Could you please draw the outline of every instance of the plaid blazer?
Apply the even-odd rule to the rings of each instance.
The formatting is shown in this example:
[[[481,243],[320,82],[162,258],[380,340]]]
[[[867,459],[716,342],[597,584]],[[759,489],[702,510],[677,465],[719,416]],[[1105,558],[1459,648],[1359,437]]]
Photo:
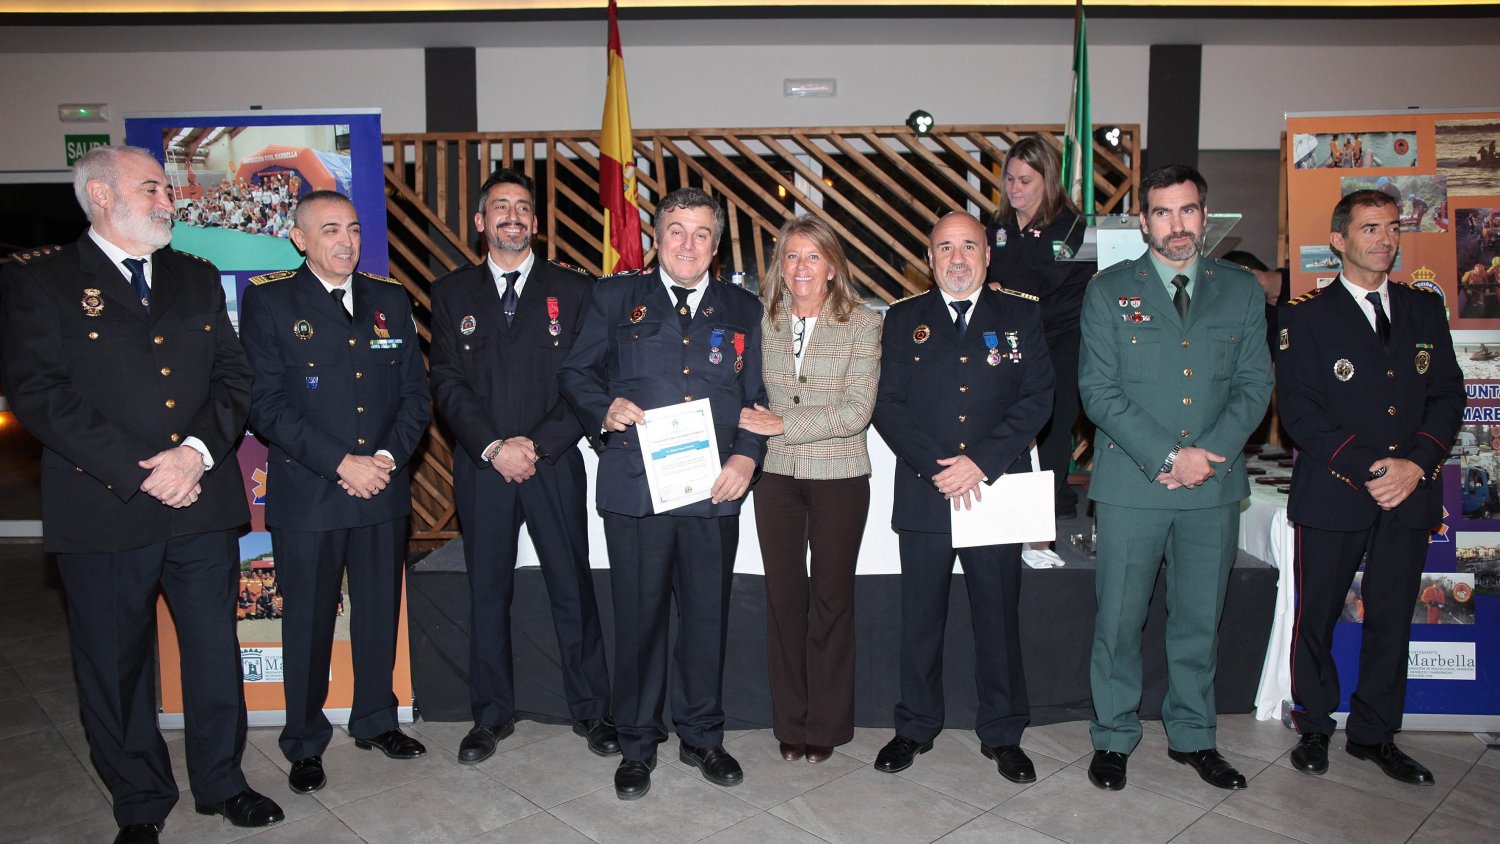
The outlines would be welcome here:
[[[870,475],[871,469],[866,443],[866,434],[879,382],[881,317],[863,304],[855,307],[844,324],[833,317],[827,301],[804,350],[800,377],[795,370],[790,298],[784,295],[776,320],[762,318],[763,378],[771,410],[783,417],[785,433],[770,438],[762,470],[801,479],[837,479]]]

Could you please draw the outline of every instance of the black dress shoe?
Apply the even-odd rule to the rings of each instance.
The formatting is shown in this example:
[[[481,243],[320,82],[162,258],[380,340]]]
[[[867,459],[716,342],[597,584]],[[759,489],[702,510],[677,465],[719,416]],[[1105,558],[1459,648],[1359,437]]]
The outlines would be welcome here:
[[[1012,782],[1023,784],[1035,783],[1037,779],[1033,763],[1021,748],[1016,745],[993,747],[981,744],[981,752],[987,758],[994,760],[1001,775]]]
[[[821,746],[808,744],[806,747],[806,758],[808,762],[816,764],[824,762],[832,756],[835,749],[831,746]]]
[[[622,760],[616,771],[614,781],[617,797],[622,800],[634,800],[645,796],[649,791],[651,774],[656,766],[657,758],[654,752],[651,757],[644,761],[630,760]]]
[[[873,766],[878,770],[888,773],[897,773],[910,767],[916,756],[927,752],[933,748],[933,742],[920,743],[897,735],[881,749]]]
[[[163,824],[155,823],[131,824],[121,828],[114,840],[114,844],[159,844],[159,837]]]
[[[221,815],[231,822],[234,826],[252,828],[269,826],[283,821],[285,817],[283,811],[274,801],[247,787],[244,791],[220,803],[212,804],[195,804],[196,812],[205,815]]]
[[[1290,760],[1293,766],[1299,771],[1310,774],[1325,774],[1328,769],[1328,750],[1330,739],[1328,734],[1311,732],[1302,734],[1296,747],[1291,751]]]
[[[1413,785],[1430,786],[1436,783],[1431,771],[1388,741],[1378,744],[1362,744],[1351,741],[1346,741],[1346,751],[1357,758],[1374,762],[1388,776],[1399,781]]]
[[[1128,754],[1113,751],[1095,750],[1088,769],[1088,777],[1091,783],[1100,789],[1117,791],[1125,788]]]
[[[679,756],[681,761],[699,769],[706,780],[717,785],[728,787],[739,785],[743,780],[743,772],[738,762],[720,745],[701,749],[681,742]]]
[[[600,757],[621,754],[621,749],[616,728],[612,720],[607,718],[586,719],[574,723],[572,729],[575,734],[586,738],[588,749]]]
[[[460,743],[457,759],[462,764],[477,764],[495,754],[498,743],[513,734],[515,719],[513,718],[501,725],[475,725]]]
[[[389,758],[401,760],[414,759],[425,755],[426,751],[423,745],[397,728],[390,730],[370,739],[355,739],[355,746],[360,749],[378,749]]]
[[[310,794],[319,790],[326,785],[326,777],[320,756],[314,756],[294,761],[288,775],[288,785],[291,790],[299,794]]]
[[[1230,790],[1241,790],[1247,787],[1246,778],[1241,774],[1213,747],[1189,752],[1181,752],[1169,749],[1168,754],[1171,759],[1180,763],[1189,765],[1195,769],[1203,781],[1218,788]]]
[[[807,747],[805,744],[784,742],[779,742],[779,749],[782,757],[785,761],[792,762],[798,761],[806,755]]]

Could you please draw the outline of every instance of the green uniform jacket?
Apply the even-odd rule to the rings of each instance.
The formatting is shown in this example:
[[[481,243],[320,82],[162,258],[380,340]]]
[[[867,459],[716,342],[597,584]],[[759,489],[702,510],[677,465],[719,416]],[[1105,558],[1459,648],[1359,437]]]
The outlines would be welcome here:
[[[1249,435],[1263,418],[1272,388],[1271,364],[1265,340],[1264,294],[1255,277],[1238,266],[1200,257],[1187,325],[1181,321],[1148,255],[1104,269],[1091,281],[1083,302],[1079,383],[1085,412],[1098,428],[1089,498],[1113,505],[1150,509],[1199,509],[1244,499],[1249,493],[1241,451]],[[1201,447],[1230,459],[1215,466],[1216,475],[1195,489],[1169,490],[1154,480],[1167,456],[1176,445]]]

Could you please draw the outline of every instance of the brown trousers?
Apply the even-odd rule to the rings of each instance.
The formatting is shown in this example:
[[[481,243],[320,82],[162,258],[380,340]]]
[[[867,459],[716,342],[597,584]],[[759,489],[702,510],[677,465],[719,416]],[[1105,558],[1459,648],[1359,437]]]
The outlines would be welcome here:
[[[869,477],[810,481],[765,472],[755,486],[755,516],[767,588],[768,664],[773,706],[773,732],[781,742],[833,747],[852,740],[855,653],[854,590],[856,564],[869,506]],[[811,545],[810,576],[806,558]]]

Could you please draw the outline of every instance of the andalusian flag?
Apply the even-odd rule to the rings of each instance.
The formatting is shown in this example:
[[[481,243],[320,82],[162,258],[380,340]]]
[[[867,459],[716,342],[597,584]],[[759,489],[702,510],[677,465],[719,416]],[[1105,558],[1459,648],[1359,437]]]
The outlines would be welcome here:
[[[610,0],[608,7],[608,76],[601,137],[600,174],[600,198],[604,211],[604,244],[602,268],[604,275],[643,268],[639,207],[625,72],[617,21],[616,0]]]
[[[1062,179],[1064,187],[1081,214],[1095,213],[1093,174],[1093,145],[1087,55],[1086,21],[1081,0],[1077,0],[1075,11],[1075,34],[1073,64],[1073,88],[1064,139],[1062,162]]]

